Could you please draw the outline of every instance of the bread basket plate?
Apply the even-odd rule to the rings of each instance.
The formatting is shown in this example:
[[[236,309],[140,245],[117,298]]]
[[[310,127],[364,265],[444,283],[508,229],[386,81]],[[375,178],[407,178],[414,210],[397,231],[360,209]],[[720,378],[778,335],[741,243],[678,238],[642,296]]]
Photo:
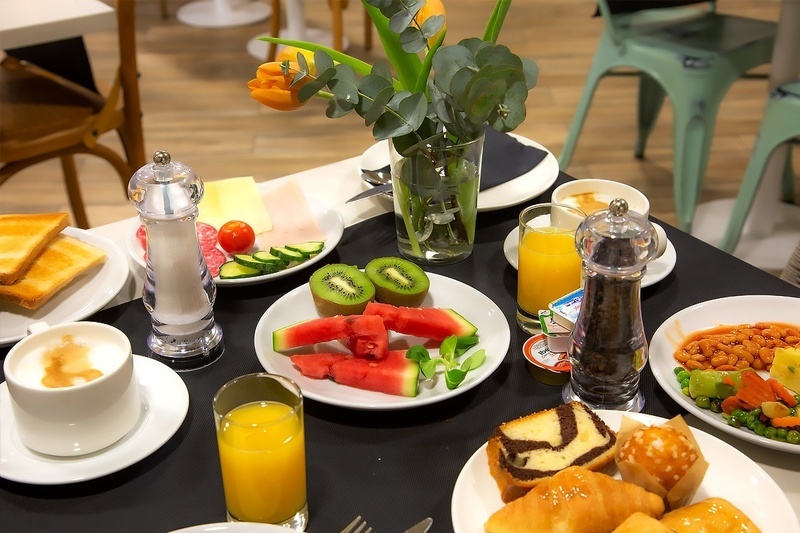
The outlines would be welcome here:
[[[0,346],[10,345],[25,337],[30,324],[43,321],[51,325],[67,322],[81,320],[101,309],[117,295],[127,280],[129,271],[128,260],[122,250],[112,241],[77,228],[67,226],[62,233],[102,249],[107,253],[104,265],[96,266],[77,277],[36,310],[29,310],[10,303],[0,303]]]
[[[775,440],[760,436],[746,428],[735,428],[729,425],[721,415],[706,409],[699,408],[692,399],[682,394],[679,382],[675,377],[674,370],[679,364],[674,358],[674,353],[688,336],[698,331],[723,325],[736,325],[759,322],[796,323],[800,318],[800,298],[763,295],[748,295],[722,298],[703,302],[682,310],[666,320],[655,332],[649,346],[649,363],[656,379],[665,392],[690,413],[712,426],[730,435],[765,447],[800,455],[800,445]],[[768,372],[761,372],[762,376],[768,377]]]
[[[311,213],[326,236],[323,251],[305,261],[275,273],[236,279],[226,279],[214,278],[215,285],[220,286],[247,285],[262,283],[287,276],[315,264],[331,253],[341,239],[344,229],[344,221],[341,213],[325,202],[318,198],[311,196],[305,196]],[[138,217],[126,231],[125,240],[125,245],[128,252],[137,264],[146,269],[145,256],[145,250],[136,234],[140,224]]]
[[[672,242],[668,240],[666,248],[662,255],[647,265],[647,269],[641,283],[641,287],[645,288],[655,284],[667,277],[673,270],[677,261],[677,255],[676,250]],[[503,245],[504,256],[508,262],[514,269],[518,269],[519,235],[519,227],[515,227],[509,233],[505,239]]]
[[[448,390],[441,371],[430,381],[420,382],[418,396],[411,398],[359,389],[339,384],[327,379],[315,379],[304,377],[287,356],[272,349],[272,334],[274,330],[302,321],[319,317],[307,283],[289,292],[269,307],[256,326],[254,343],[257,356],[261,364],[267,371],[283,375],[295,381],[301,389],[305,397],[327,404],[362,410],[397,410],[419,407],[448,399],[468,391],[481,383],[495,371],[505,357],[510,345],[510,330],[504,314],[494,302],[477,290],[459,281],[429,272],[430,290],[422,306],[452,308],[478,327],[479,342],[462,359],[479,349],[485,349],[486,359],[482,366],[469,372],[464,381],[455,390]],[[428,342],[418,338],[390,333],[390,349],[401,349]],[[336,341],[295,350],[291,353],[332,352],[348,352],[342,344]],[[438,349],[428,347],[431,357],[438,357]]]
[[[559,172],[558,162],[555,156],[542,145],[532,140],[513,133],[507,133],[521,143],[546,152],[545,158],[531,170],[524,174],[499,185],[492,187],[480,192],[478,198],[478,212],[492,211],[521,204],[539,195],[548,189],[557,179]],[[373,145],[365,151],[358,160],[358,173],[359,177],[362,169],[372,170],[382,168],[389,164],[389,146],[388,141],[384,140]]]
[[[800,533],[800,523],[795,512],[786,496],[772,478],[756,463],[732,446],[705,432],[692,428],[693,433],[709,465],[704,480],[692,502],[696,502],[712,497],[724,498],[741,510],[763,531],[780,531],[784,533]],[[451,501],[451,516],[455,533],[483,533],[486,520],[503,505],[497,485],[489,472],[485,443],[468,460],[456,480]],[[619,429],[623,416],[628,416],[647,425],[659,425],[665,423],[665,419],[647,414],[598,410],[597,414],[614,430]]]

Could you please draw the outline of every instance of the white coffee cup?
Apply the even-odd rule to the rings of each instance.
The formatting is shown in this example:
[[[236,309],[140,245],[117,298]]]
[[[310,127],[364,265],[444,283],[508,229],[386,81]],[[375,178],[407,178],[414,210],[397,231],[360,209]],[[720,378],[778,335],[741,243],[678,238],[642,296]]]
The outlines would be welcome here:
[[[588,215],[599,210],[608,209],[609,202],[615,198],[622,198],[627,201],[629,210],[650,217],[650,203],[647,197],[639,190],[629,185],[615,181],[600,179],[581,179],[562,184],[555,189],[552,194],[552,202],[576,207]],[[664,229],[658,224],[652,222],[657,238],[658,245],[655,258],[661,257],[666,249],[668,240]]]
[[[50,327],[43,322],[29,326],[29,335],[17,343],[8,353],[4,362],[4,369],[16,430],[22,443],[36,452],[58,456],[78,456],[98,451],[121,439],[135,426],[141,414],[142,408],[137,381],[134,374],[132,353],[129,339],[119,330],[106,324],[91,322],[72,322]]]

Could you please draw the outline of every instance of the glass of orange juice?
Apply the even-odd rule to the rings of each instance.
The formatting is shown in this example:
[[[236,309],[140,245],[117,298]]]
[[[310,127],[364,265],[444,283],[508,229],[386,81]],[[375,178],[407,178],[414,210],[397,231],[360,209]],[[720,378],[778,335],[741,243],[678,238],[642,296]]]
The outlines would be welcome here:
[[[579,288],[581,281],[581,260],[575,245],[575,232],[579,224],[586,216],[580,209],[566,205],[548,203],[531,206],[522,211],[519,217],[518,284],[517,299],[517,323],[525,333],[534,334],[542,332],[538,315],[539,311],[548,309],[549,303]]]
[[[308,521],[303,405],[302,393],[296,384],[283,376],[266,373],[255,373],[236,378],[223,385],[214,396],[213,405],[220,462],[228,519],[232,521],[268,523],[303,530]]]

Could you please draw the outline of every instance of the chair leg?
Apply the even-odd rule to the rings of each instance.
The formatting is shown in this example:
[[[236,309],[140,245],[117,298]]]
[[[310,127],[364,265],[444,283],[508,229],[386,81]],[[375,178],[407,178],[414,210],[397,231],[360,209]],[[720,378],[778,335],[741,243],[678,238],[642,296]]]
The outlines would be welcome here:
[[[272,0],[272,9],[270,33],[272,37],[280,37],[281,21],[281,0]],[[277,43],[270,42],[268,48],[266,62],[271,62],[275,61],[277,53]]]
[[[346,0],[329,0],[332,18],[332,46],[334,50],[343,51],[343,15],[342,11],[346,4]]]
[[[655,123],[664,101],[666,93],[659,83],[651,77],[644,73],[640,73],[639,78],[638,109],[638,134],[634,151],[635,157],[640,159],[644,157],[644,151],[647,140]]]
[[[78,181],[74,157],[71,155],[63,155],[60,159],[68,195],[75,220],[76,225],[81,228],[85,229],[89,228],[88,220],[86,214]]]
[[[566,170],[570,164],[573,153],[596,88],[601,78],[605,75],[606,71],[605,67],[598,67],[593,63],[589,71],[579,103],[572,120],[564,146],[558,159],[559,166],[562,170]]]

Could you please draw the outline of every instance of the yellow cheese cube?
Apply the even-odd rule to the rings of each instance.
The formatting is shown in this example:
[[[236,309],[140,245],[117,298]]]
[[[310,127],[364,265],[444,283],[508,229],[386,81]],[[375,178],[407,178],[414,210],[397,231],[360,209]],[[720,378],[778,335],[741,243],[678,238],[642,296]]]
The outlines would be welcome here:
[[[232,220],[239,220],[245,222],[251,226],[256,234],[271,231],[272,227],[271,219],[253,177],[238,177],[214,181],[204,182],[204,194],[199,206],[199,213],[198,220],[209,224],[218,229],[225,223]]]

